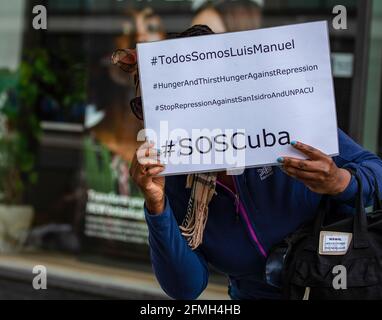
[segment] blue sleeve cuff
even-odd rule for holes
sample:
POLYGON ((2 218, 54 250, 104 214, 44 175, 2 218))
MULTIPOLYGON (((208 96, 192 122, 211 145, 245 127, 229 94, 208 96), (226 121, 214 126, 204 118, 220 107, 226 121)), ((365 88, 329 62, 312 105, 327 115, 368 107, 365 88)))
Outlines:
POLYGON ((165 204, 165 208, 163 212, 159 214, 154 215, 149 213, 148 209, 147 208, 145 203, 144 207, 145 217, 147 223, 149 227, 159 227, 168 226, 171 222, 172 219, 174 219, 170 205, 168 200, 166 196, 165 204))
POLYGON ((340 202, 347 203, 353 202, 355 198, 358 190, 358 184, 356 179, 352 173, 350 184, 349 182, 349 184, 347 188, 341 193, 339 195, 333 196, 333 199, 340 202))

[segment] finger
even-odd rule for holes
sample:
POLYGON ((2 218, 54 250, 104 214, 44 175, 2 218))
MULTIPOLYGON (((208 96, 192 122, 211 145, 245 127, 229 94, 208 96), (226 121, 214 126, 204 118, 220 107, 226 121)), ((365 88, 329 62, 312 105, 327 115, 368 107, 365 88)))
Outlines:
POLYGON ((161 164, 160 159, 159 160, 157 155, 154 159, 154 156, 150 157, 145 157, 138 159, 139 165, 144 166, 154 165, 158 165, 161 164))
POLYGON ((310 179, 304 179, 304 178, 300 176, 296 176, 295 174, 288 172, 285 170, 283 170, 286 174, 294 179, 298 180, 299 181, 304 184, 307 188, 314 192, 316 191, 314 190, 318 190, 319 186, 319 185, 315 179, 314 180, 310 179))
POLYGON ((166 169, 162 166, 156 166, 158 167, 153 167, 147 170, 146 176, 151 177, 156 176, 164 171, 166 169))
POLYGON ((138 150, 137 153, 137 159, 139 160, 143 158, 156 158, 160 155, 160 151, 156 149, 152 148, 145 148, 147 149, 138 150))
POLYGON ((139 184, 140 175, 141 177, 140 170, 141 172, 140 165, 137 160, 135 156, 132 163, 132 164, 130 168, 130 174, 137 184, 138 182, 139 184))
POLYGON ((156 150, 152 148, 154 148, 155 144, 151 142, 146 142, 140 146, 136 152, 137 157, 138 159, 147 156, 145 157, 150 156, 150 151, 151 149, 156 150), (146 155, 148 150, 149 150, 149 151, 148 155, 146 155))
POLYGON ((157 167, 164 168, 165 166, 159 162, 158 162, 154 164, 149 164, 142 166, 143 169, 147 171, 147 170, 157 167))
POLYGON ((144 149, 153 145, 154 145, 154 142, 152 141, 146 141, 142 143, 138 148, 139 149, 144 149))
POLYGON ((297 179, 302 180, 315 181, 319 178, 317 173, 305 171, 291 167, 284 167, 285 172, 289 175, 297 179))
POLYGON ((139 167, 137 169, 137 174, 140 176, 147 176, 148 171, 156 168, 160 168, 164 169, 165 167, 164 165, 157 162, 158 163, 153 164, 139 165, 139 167))
POLYGON ((137 153, 140 152, 137 155, 138 162, 141 159, 147 158, 156 159, 160 156, 160 150, 154 149, 155 148, 151 148, 149 149, 141 150, 141 151, 137 151, 137 153))
POLYGON ((300 142, 294 141, 291 143, 293 147, 306 155, 311 159, 314 160, 318 160, 324 158, 328 158, 328 156, 319 150, 313 147, 300 142))
POLYGON ((135 170, 134 175, 134 179, 138 186, 143 187, 145 186, 148 180, 149 179, 154 176, 164 171, 165 167, 161 165, 151 165, 146 167, 142 166, 138 166, 135 170))
POLYGON ((142 168, 147 166, 149 167, 151 166, 162 165, 159 159, 142 158, 139 161, 136 154, 133 158, 130 169, 130 175, 133 177, 137 177, 141 175, 146 169, 142 168))
POLYGON ((137 151, 137 160, 141 165, 154 164, 158 163, 160 160, 160 150, 159 150, 152 148, 146 148, 144 151, 144 149, 137 151))
POLYGON ((285 167, 289 167, 305 171, 312 172, 320 172, 324 170, 324 166, 322 162, 320 161, 304 160, 293 158, 285 157, 282 162, 284 166, 285 167))

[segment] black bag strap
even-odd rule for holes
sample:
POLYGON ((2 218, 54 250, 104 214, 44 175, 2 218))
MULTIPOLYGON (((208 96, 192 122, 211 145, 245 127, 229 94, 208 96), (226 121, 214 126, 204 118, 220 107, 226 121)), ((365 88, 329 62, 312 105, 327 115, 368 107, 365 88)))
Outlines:
MULTIPOLYGON (((352 172, 355 177, 357 181, 358 187, 355 203, 356 212, 353 219, 353 240, 354 248, 360 249, 361 248, 367 248, 369 245, 368 237, 367 220, 363 199, 363 189, 362 180, 358 173, 352 172)), ((324 223, 327 212, 330 212, 330 196, 324 195, 321 200, 318 210, 318 214, 314 224, 314 234, 316 240, 319 241, 319 235, 323 227, 323 223, 324 223)))
POLYGON ((364 204, 363 197, 363 187, 362 180, 358 173, 354 173, 356 178, 359 186, 356 201, 355 207, 357 211, 354 217, 353 228, 354 248, 360 249, 361 248, 365 248, 369 247, 368 234, 368 228, 367 217, 364 204))
POLYGON ((376 175, 373 170, 369 169, 372 174, 374 178, 374 198, 373 211, 382 211, 382 202, 380 196, 380 190, 378 180, 376 175))

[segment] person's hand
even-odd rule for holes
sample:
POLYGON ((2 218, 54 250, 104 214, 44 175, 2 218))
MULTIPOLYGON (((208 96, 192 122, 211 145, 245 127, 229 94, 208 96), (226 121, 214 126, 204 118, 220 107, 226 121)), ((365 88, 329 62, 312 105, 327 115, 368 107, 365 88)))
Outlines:
POLYGON ((164 166, 159 162, 159 151, 153 148, 155 144, 146 142, 138 149, 133 159, 130 169, 130 174, 142 192, 145 198, 148 211, 152 214, 159 214, 163 212, 165 205, 165 193, 164 189, 165 185, 165 178, 156 176, 164 171, 164 166))
POLYGON ((351 180, 351 175, 349 171, 344 169, 338 168, 333 159, 320 151, 308 145, 295 141, 290 144, 295 148, 304 154, 310 159, 306 160, 302 160, 289 157, 283 157, 278 159, 278 162, 283 164, 283 168, 286 174, 302 182, 312 191, 320 194, 337 195, 343 192, 348 186, 351 180))

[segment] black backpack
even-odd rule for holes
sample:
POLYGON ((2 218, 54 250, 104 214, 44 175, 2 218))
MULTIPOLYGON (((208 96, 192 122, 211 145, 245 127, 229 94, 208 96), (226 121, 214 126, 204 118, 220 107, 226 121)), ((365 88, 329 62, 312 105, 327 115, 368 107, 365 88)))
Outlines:
POLYGON ((374 209, 371 214, 366 215, 362 195, 362 179, 355 173, 359 188, 355 205, 356 211, 355 215, 324 226, 325 217, 333 212, 329 196, 323 196, 315 221, 292 234, 270 252, 266 265, 266 279, 269 285, 281 287, 286 299, 301 300, 369 300, 382 299, 382 211, 378 187, 376 187, 374 209))

